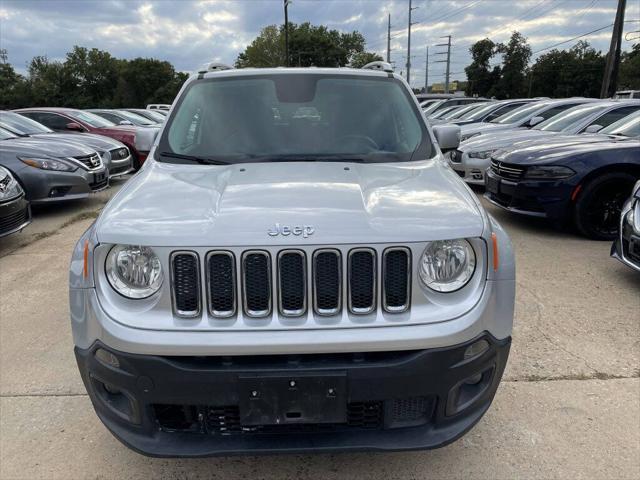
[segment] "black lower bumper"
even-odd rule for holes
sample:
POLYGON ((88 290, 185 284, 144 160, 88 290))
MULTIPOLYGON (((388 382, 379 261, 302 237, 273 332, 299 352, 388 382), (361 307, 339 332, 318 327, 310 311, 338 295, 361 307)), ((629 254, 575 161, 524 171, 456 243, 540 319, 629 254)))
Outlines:
POLYGON ((135 451, 152 456, 197 456, 318 451, 404 450, 437 448, 454 441, 476 424, 489 407, 500 381, 508 358, 510 339, 496 340, 488 334, 454 347, 413 351, 309 355, 288 355, 245 357, 164 357, 128 354, 111 350, 98 342, 89 350, 76 349, 76 357, 82 377, 95 409, 101 420, 116 437, 135 451), (487 342, 483 352, 465 360, 465 350, 480 340, 487 342))
POLYGON ((6 202, 0 203, 0 237, 2 237, 19 231, 28 225, 31 221, 31 212, 29 203, 26 199, 24 194, 23 194, 16 198, 6 202))

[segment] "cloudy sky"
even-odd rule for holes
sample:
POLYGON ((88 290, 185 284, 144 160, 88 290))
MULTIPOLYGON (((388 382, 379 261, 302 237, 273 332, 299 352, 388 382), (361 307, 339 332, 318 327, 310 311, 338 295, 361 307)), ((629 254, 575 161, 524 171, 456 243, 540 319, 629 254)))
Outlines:
MULTIPOLYGON (((264 26, 283 22, 282 0, 0 0, 0 48, 8 50, 9 60, 21 73, 33 55, 45 55, 52 59, 60 59, 75 45, 104 49, 121 58, 152 57, 169 60, 180 70, 190 71, 205 62, 213 60, 231 63, 264 26)), ((534 52, 592 31, 599 30, 583 38, 602 51, 608 48, 617 0, 413 0, 413 21, 418 23, 412 27, 412 85, 424 85, 427 44, 431 54, 429 73, 430 83, 443 80, 444 64, 435 62, 445 57, 434 55, 443 48, 434 45, 443 41, 440 36, 452 34, 453 44, 451 63, 452 79, 464 79, 463 69, 469 62, 468 48, 471 43, 487 36, 495 41, 504 41, 514 29, 527 36, 534 52)), ((392 14, 392 58, 399 71, 405 69, 407 40, 407 13, 409 0, 294 0, 289 9, 289 20, 297 23, 308 21, 345 31, 357 30, 364 34, 369 48, 386 56, 387 14, 392 14)), ((640 36, 640 1, 627 1, 624 48, 629 49, 640 36)), ((559 47, 570 47, 574 40, 559 47)))

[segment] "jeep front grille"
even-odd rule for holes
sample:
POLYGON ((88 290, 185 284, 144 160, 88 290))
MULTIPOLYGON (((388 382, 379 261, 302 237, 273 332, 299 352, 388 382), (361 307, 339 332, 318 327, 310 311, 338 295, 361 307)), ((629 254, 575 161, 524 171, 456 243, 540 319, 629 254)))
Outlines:
POLYGON ((342 315, 344 304, 351 315, 368 315, 380 308, 391 314, 405 312, 410 308, 412 264, 410 248, 398 246, 388 248, 378 254, 373 248, 357 247, 342 251, 337 248, 322 248, 306 252, 300 249, 284 249, 272 255, 264 250, 248 250, 238 254, 239 260, 231 251, 215 250, 206 253, 202 268, 199 256, 194 252, 179 251, 171 254, 171 275, 174 312, 181 317, 195 317, 201 314, 202 294, 206 296, 206 309, 210 316, 221 319, 235 317, 240 311, 247 317, 259 319, 271 316, 274 310, 283 317, 304 317, 310 309, 316 315, 324 317, 342 315), (201 277, 201 267, 205 278, 201 277), (201 289, 202 280, 205 287, 201 289))

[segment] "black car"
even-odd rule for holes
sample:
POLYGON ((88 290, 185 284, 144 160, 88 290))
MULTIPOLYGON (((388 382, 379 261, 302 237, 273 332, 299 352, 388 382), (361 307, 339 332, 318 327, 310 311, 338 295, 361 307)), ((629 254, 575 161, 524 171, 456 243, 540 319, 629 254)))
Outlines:
POLYGON ((0 237, 2 237, 20 231, 31 222, 30 203, 25 199, 25 194, 21 186, 8 169, 0 166, 0 237))
POLYGON ((543 143, 498 152, 492 157, 491 164, 486 176, 486 197, 491 203, 515 213, 546 218, 558 225, 574 225, 580 233, 592 239, 613 240, 618 235, 620 212, 640 174, 640 113, 628 117, 602 130, 602 134, 609 134, 612 140, 601 142, 601 136, 593 136, 593 143, 588 135, 566 136, 565 142, 554 142, 550 145, 543 143))
POLYGON ((640 181, 638 181, 635 186, 631 197, 623 207, 620 219, 620 231, 619 236, 614 242, 611 252, 611 256, 619 260, 623 263, 640 272, 640 181))

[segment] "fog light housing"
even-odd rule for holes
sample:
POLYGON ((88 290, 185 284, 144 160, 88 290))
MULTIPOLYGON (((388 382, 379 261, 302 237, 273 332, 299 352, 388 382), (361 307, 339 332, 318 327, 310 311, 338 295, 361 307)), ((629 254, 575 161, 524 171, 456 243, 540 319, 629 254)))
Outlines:
POLYGON ((467 347, 464 353, 464 360, 467 360, 481 356, 484 353, 489 349, 489 344, 486 340, 482 339, 475 342, 467 347))
POLYGON ((105 365, 110 367, 120 369, 120 363, 117 357, 112 353, 104 349, 100 348, 95 351, 95 358, 101 363, 105 365))

